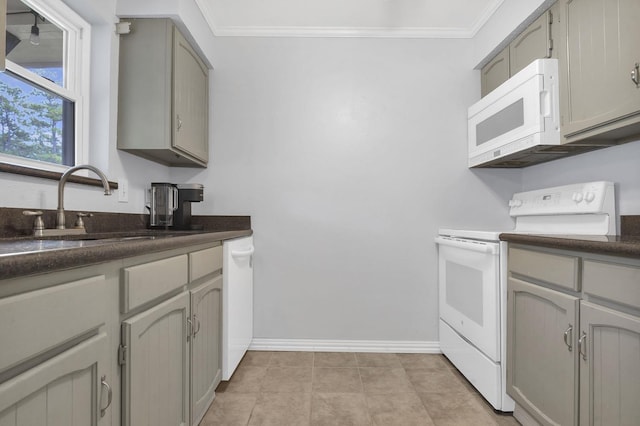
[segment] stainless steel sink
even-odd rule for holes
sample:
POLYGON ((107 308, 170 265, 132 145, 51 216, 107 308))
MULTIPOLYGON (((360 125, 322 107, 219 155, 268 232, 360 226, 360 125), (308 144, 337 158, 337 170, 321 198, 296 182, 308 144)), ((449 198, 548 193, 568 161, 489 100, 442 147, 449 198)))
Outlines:
POLYGON ((45 251, 97 246, 107 244, 112 244, 151 240, 169 238, 178 234, 159 233, 140 235, 133 235, 135 232, 129 233, 98 233, 94 234, 70 235, 47 237, 41 237, 40 239, 28 238, 5 240, 0 240, 0 256, 8 256, 22 254, 34 253, 45 251))

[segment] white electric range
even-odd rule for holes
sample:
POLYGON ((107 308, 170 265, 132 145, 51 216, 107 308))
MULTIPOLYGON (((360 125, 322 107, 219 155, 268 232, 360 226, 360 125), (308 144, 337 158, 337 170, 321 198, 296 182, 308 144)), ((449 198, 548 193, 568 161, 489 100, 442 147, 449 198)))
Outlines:
POLYGON ((615 194, 614 183, 599 181, 548 188, 514 194, 509 202, 510 216, 515 218, 515 230, 487 231, 448 229, 441 229, 435 240, 438 246, 439 318, 440 348, 442 352, 497 411, 513 412, 514 402, 506 393, 506 321, 507 243, 499 240, 499 235, 505 232, 549 235, 588 235, 594 237, 616 234, 615 194))

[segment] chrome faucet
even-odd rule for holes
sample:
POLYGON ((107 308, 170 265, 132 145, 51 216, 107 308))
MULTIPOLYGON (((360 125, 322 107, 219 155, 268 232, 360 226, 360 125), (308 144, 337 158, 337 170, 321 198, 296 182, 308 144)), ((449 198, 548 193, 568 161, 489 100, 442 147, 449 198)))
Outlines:
POLYGON ((64 204, 64 187, 70 175, 79 170, 84 169, 92 171, 101 178, 104 189, 104 195, 111 195, 111 189, 107 178, 104 173, 94 166, 88 165, 79 165, 72 167, 62 174, 58 186, 58 201, 57 214, 56 229, 65 229, 65 218, 63 202, 64 204))

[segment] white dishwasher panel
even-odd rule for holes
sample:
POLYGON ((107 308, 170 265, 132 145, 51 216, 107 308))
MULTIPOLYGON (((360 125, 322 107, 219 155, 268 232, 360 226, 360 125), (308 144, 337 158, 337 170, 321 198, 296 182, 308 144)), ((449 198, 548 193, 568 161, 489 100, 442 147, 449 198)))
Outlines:
POLYGON ((223 317, 222 348, 222 380, 229 380, 248 348, 253 338, 253 257, 254 249, 252 236, 225 241, 223 245, 223 317))

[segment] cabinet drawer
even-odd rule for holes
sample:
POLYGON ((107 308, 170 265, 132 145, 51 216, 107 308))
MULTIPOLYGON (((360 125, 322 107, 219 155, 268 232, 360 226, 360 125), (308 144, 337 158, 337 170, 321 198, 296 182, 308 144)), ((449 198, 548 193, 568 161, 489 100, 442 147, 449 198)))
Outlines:
POLYGON ((579 257, 546 253, 535 251, 516 248, 509 248, 508 261, 509 271, 538 280, 576 291, 579 290, 579 257))
POLYGON ((190 280, 193 281, 222 268, 223 246, 219 246, 215 247, 190 253, 189 256, 190 280))
POLYGON ((122 304, 121 309, 123 313, 127 312, 132 309, 181 287, 188 282, 188 259, 187 254, 173 257, 130 267, 124 269, 123 278, 122 304))
POLYGON ((104 276, 96 276, 40 290, 0 299, 0 340, 2 349, 0 351, 0 374, 24 362, 43 355, 48 351, 73 340, 103 325, 109 316, 108 305, 107 283, 104 276))
POLYGON ((583 288, 585 292, 602 298, 634 307, 640 309, 640 268, 632 266, 588 260, 584 260, 583 265, 583 288))

